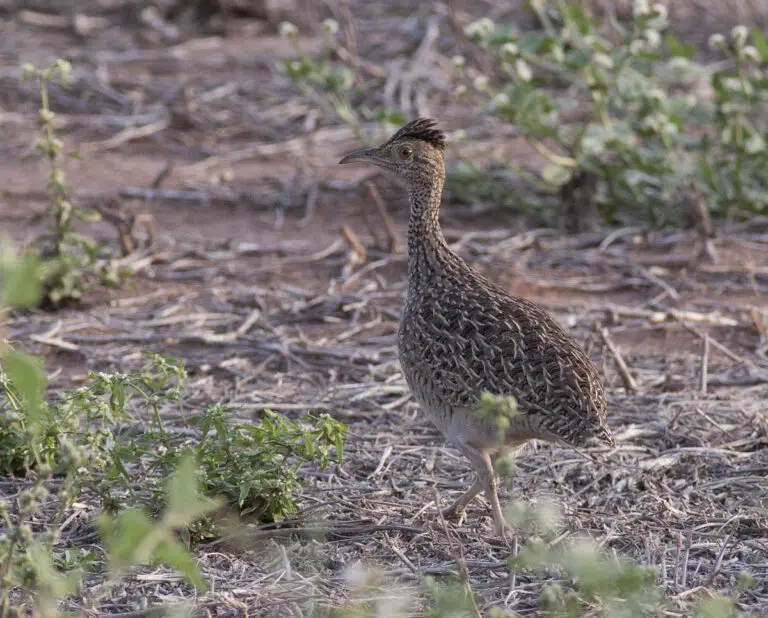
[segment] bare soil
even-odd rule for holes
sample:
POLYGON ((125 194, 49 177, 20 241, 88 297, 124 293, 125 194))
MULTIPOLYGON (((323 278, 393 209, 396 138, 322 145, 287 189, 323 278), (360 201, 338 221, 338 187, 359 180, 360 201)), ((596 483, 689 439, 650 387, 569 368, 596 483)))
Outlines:
MULTIPOLYGON (((282 8, 270 8, 270 22, 255 14, 197 22, 189 9, 170 22, 178 36, 169 39, 137 17, 147 3, 91 0, 77 3, 78 14, 104 20, 89 32, 76 31, 69 12, 41 5, 7 9, 0 27, 0 229, 22 244, 40 230, 26 220, 45 205, 46 167, 20 158, 34 138, 35 88, 19 84, 20 64, 69 57, 76 68, 70 90, 52 89, 52 103, 66 147, 85 157, 65 164, 68 178, 82 203, 114 205, 127 216, 150 215, 156 243, 146 247, 143 227, 136 226, 137 251, 123 259, 138 272, 122 289, 94 290, 80 307, 13 315, 9 332, 14 343, 45 356, 53 392, 80 384, 87 370, 131 371, 140 366, 145 349, 184 359, 189 369, 188 408, 223 401, 254 421, 265 407, 296 416, 322 409, 350 425, 344 463, 323 474, 308 469, 302 516, 279 525, 248 524, 246 534, 191 548, 213 590, 201 597, 164 566, 134 569, 106 599, 94 597, 103 576, 95 573, 65 608, 79 615, 147 616, 142 608, 183 603, 214 616, 302 616, 348 598, 360 565, 377 571, 378 600, 393 603, 413 595, 412 614, 418 615, 425 576, 466 572, 483 614, 496 605, 526 616, 539 615, 539 588, 558 575, 509 571, 505 561, 526 539, 494 539, 486 503, 477 499, 461 526, 438 518, 435 502, 447 503, 471 483, 471 468, 420 415, 399 372, 394 339, 405 290, 406 257, 386 250, 381 221, 363 181, 375 182, 394 220, 400 247, 404 247, 408 208, 400 187, 374 171, 337 167, 339 156, 360 144, 354 134, 301 97, 277 66, 292 51, 275 33, 282 8), (362 262, 340 234, 342 224, 353 231, 367 250, 362 262), (321 538, 311 532, 317 521, 327 526, 321 538), (249 329, 239 329, 258 311, 249 329)), ((512 212, 482 211, 448 201, 442 217, 448 238, 467 259, 510 291, 543 304, 585 344, 604 372, 616 449, 593 449, 594 462, 563 448, 539 444, 520 457, 505 500, 554 501, 564 511, 562 538, 587 533, 607 549, 659 568, 659 584, 684 616, 691 599, 733 590, 739 571, 750 570, 759 585, 737 597, 741 607, 768 616, 768 423, 768 220, 756 217, 720 230, 714 244, 719 261, 693 260, 696 240, 692 232, 602 229, 576 237, 528 228, 526 219, 512 212), (605 326, 635 385, 632 389, 598 332, 605 326)), ((450 129, 465 129, 478 156, 530 161, 528 147, 494 122, 457 106, 438 76, 458 44, 454 21, 469 21, 467 2, 452 14, 449 3, 352 3, 292 3, 306 49, 318 49, 321 18, 334 15, 357 41, 357 54, 387 71, 407 69, 407 113, 435 115, 450 129), (440 26, 440 35, 415 62, 430 19, 440 26)), ((83 502, 62 536, 62 544, 99 550, 92 520, 100 505, 83 502)), ((118 247, 115 228, 106 221, 85 228, 111 247, 118 247)))

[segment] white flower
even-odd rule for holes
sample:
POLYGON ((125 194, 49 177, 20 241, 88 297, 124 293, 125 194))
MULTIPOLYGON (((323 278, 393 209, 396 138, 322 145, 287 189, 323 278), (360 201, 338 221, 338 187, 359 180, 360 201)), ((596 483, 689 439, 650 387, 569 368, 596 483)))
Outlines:
POLYGON ((497 109, 501 107, 505 107, 510 104, 510 99, 506 94, 502 93, 498 93, 493 97, 491 101, 491 105, 492 109, 497 109))
POLYGON ((652 7, 652 11, 657 19, 662 20, 666 20, 668 14, 667 7, 660 3, 655 3, 652 7))
POLYGON ((339 23, 332 19, 328 18, 323 21, 323 29, 328 35, 333 36, 338 33, 339 29, 339 23))
POLYGON ((636 17, 646 16, 650 14, 650 8, 647 0, 635 0, 633 4, 633 15, 636 17))
POLYGON ((23 77, 24 80, 28 80, 35 79, 38 73, 38 69, 33 64, 29 63, 25 63, 22 67, 23 77))
POLYGON ((668 65, 670 69, 675 71, 682 70, 689 68, 691 64, 690 60, 682 56, 675 56, 668 61, 668 65))
POLYGON ((747 40, 748 36, 748 31, 747 27, 743 25, 740 25, 733 28, 731 32, 731 37, 736 47, 739 48, 743 47, 747 40))
POLYGON ((666 97, 666 96, 663 90, 659 88, 653 88, 648 91, 647 96, 648 98, 657 102, 663 101, 666 97))
POLYGON ((641 123, 644 128, 650 130, 654 132, 658 132, 659 126, 659 120, 656 115, 652 115, 647 117, 643 119, 642 123, 641 123))
POLYGON ((502 59, 510 62, 516 58, 519 52, 519 48, 516 44, 511 42, 507 42, 500 47, 499 52, 502 59))
POLYGON ((464 96, 468 93, 468 88, 464 85, 462 84, 457 86, 454 92, 454 93, 457 98, 460 98, 464 96))
POLYGON ((469 24, 465 28, 465 33, 470 39, 477 40, 481 40, 488 36, 495 28, 494 22, 490 19, 486 17, 478 20, 469 24))
POLYGON ((296 26, 290 22, 284 21, 279 26, 279 33, 282 38, 290 39, 295 38, 298 34, 298 30, 296 26))
POLYGON ((608 70, 613 69, 614 65, 613 59, 608 55, 603 53, 596 53, 593 57, 594 63, 600 67, 608 70))
POLYGON ((72 71, 72 66, 70 62, 66 60, 62 59, 58 59, 54 64, 54 69, 59 71, 60 76, 65 82, 68 81, 72 71))
POLYGON ((557 123, 559 119, 559 115, 557 111, 553 110, 540 118, 545 126, 553 127, 557 123))
POLYGON ((661 128, 661 132, 666 135, 671 136, 677 134, 679 130, 678 126, 674 123, 665 118, 662 123, 661 128))
POLYGON ((452 62, 455 67, 459 68, 463 68, 466 64, 466 60, 464 56, 458 55, 456 55, 452 57, 452 62))
POLYGON ((760 54, 754 46, 748 45, 743 48, 740 52, 742 59, 755 64, 760 64, 762 60, 760 54))
POLYGON ((652 29, 648 29, 643 32, 645 38, 650 49, 656 49, 660 46, 661 42, 661 37, 658 31, 652 29))
POLYGON ((532 78, 533 74, 531 69, 527 62, 521 58, 518 58, 515 64, 515 68, 518 75, 521 80, 525 82, 529 82, 532 78))
POLYGON ((579 41, 581 37, 580 33, 578 29, 573 23, 568 22, 561 32, 561 36, 562 40, 566 43, 575 43, 579 41))
POLYGON ((483 91, 488 88, 489 82, 487 77, 483 75, 479 75, 474 78, 473 82, 473 86, 475 90, 479 91, 483 91))
POLYGON ((708 40, 708 44, 709 48, 713 50, 722 49, 725 47, 725 37, 719 33, 715 33, 710 36, 708 40))

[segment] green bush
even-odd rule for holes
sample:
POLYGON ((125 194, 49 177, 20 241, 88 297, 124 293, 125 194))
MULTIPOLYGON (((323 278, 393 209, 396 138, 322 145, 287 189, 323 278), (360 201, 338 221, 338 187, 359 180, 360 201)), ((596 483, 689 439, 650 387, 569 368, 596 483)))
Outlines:
POLYGON ((711 210, 721 214, 732 207, 747 212, 764 211, 768 205, 768 182, 764 173, 768 155, 762 136, 768 128, 768 115, 764 113, 768 87, 764 64, 768 59, 768 45, 758 29, 750 34, 745 27, 735 28, 729 39, 717 34, 710 44, 732 61, 727 67, 712 73, 693 59, 697 49, 663 33, 667 26, 666 8, 637 1, 632 22, 628 28, 616 22, 601 24, 591 21, 575 3, 529 1, 545 31, 518 36, 512 27, 481 19, 465 28, 470 40, 495 60, 492 75, 470 66, 462 56, 455 59, 465 79, 458 92, 469 100, 487 101, 489 112, 514 125, 548 162, 538 180, 561 194, 572 183, 584 186, 584 177, 596 177, 592 194, 580 197, 594 203, 609 221, 637 210, 655 224, 680 222, 678 203, 700 193, 711 210), (685 80, 709 83, 714 96, 695 96, 680 85, 685 80), (577 121, 567 120, 576 110, 582 111, 577 121))
POLYGON ((265 409, 263 421, 258 425, 229 422, 231 411, 222 406, 210 406, 202 415, 189 418, 189 425, 199 427, 202 435, 196 447, 197 458, 201 462, 202 476, 209 492, 226 495, 232 503, 263 520, 275 521, 297 512, 298 508, 293 496, 301 484, 298 474, 299 468, 308 462, 317 461, 322 471, 329 464, 329 452, 332 448, 338 462, 342 461, 343 443, 347 428, 327 415, 307 416, 299 422, 265 409))

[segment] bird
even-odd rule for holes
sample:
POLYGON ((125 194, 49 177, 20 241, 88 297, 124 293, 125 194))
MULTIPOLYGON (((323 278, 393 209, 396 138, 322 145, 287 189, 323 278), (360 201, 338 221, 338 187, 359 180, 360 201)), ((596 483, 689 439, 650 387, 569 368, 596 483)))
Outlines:
POLYGON ((612 446, 614 442, 607 421, 607 402, 600 374, 582 346, 539 305, 510 293, 479 273, 451 249, 444 236, 439 220, 445 174, 445 134, 432 119, 420 118, 403 125, 386 143, 352 152, 341 159, 340 164, 359 163, 371 164, 399 176, 407 189, 410 205, 407 233, 407 292, 397 337, 398 353, 403 375, 423 414, 469 459, 475 472, 475 481, 460 497, 440 512, 447 519, 461 519, 467 506, 482 491, 490 504, 495 533, 501 537, 510 532, 499 501, 496 464, 534 439, 580 447, 592 441, 612 446), (478 413, 478 407, 487 395, 515 399, 518 413, 501 426, 497 420, 478 413))

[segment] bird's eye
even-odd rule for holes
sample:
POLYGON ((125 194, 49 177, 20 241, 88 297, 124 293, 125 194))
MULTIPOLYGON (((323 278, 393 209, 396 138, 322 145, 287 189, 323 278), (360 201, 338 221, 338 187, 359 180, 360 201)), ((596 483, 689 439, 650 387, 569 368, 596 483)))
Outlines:
POLYGON ((406 160, 410 159, 412 157, 413 153, 413 149, 409 146, 404 146, 400 148, 399 154, 401 159, 406 160))

